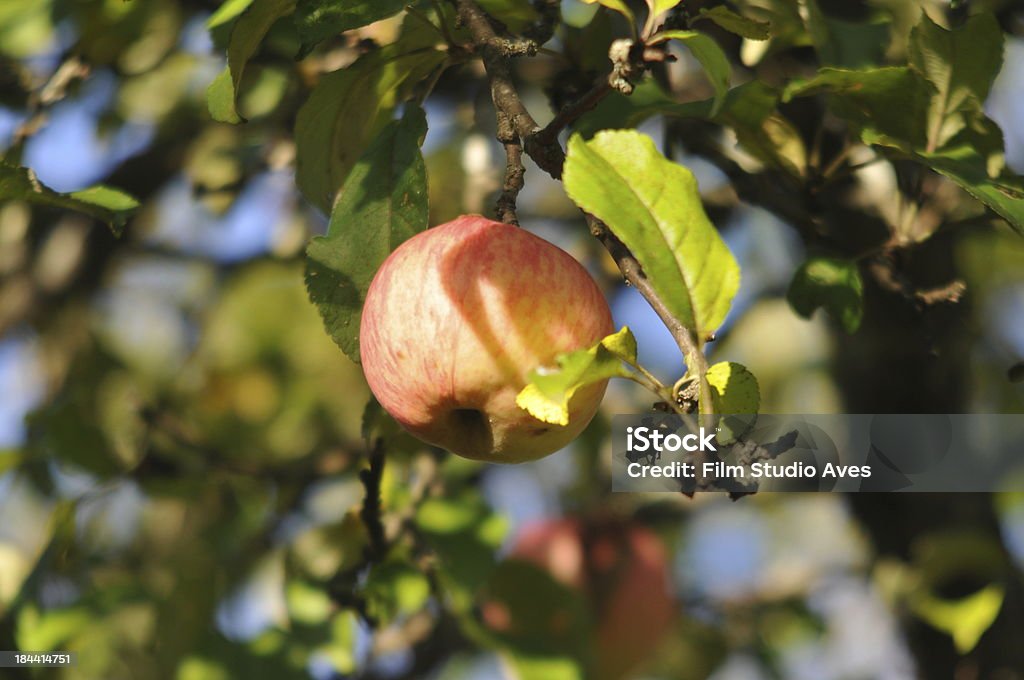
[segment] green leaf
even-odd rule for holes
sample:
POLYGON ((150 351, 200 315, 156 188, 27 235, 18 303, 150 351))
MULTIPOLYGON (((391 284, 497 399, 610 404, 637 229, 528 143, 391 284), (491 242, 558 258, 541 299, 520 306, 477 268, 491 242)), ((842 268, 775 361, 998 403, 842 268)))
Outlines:
POLYGON ((575 134, 570 140, 564 175, 565 190, 577 205, 602 220, 636 257, 657 293, 674 317, 694 332, 700 343, 722 324, 739 287, 739 268, 733 256, 703 210, 695 177, 687 168, 667 160, 660 154, 650 138, 635 131, 601 131, 590 142, 575 134))
POLYGON ((441 579, 452 608, 455 612, 467 612, 474 604, 478 588, 486 582, 497 563, 495 552, 502 543, 508 528, 506 519, 492 512, 482 497, 476 491, 466 491, 454 498, 431 498, 423 502, 417 510, 415 520, 417 527, 430 546, 436 551, 439 561, 441 579))
POLYGON ((100 208, 111 213, 124 215, 134 211, 139 205, 136 199, 123 191, 104 185, 96 185, 68 194, 71 199, 91 206, 100 208))
POLYGON ((320 625, 327 621, 332 612, 333 606, 329 596, 323 589, 303 580, 291 580, 286 587, 285 596, 290 620, 307 625, 320 625))
POLYGON ((516 397, 517 405, 541 421, 564 426, 569 423, 569 403, 576 392, 582 387, 614 377, 622 377, 629 374, 622 366, 623 361, 635 365, 637 349, 635 338, 626 326, 618 332, 606 337, 588 349, 562 354, 556 358, 557 367, 542 367, 531 372, 528 377, 528 383, 516 397))
MULTIPOLYGON (((716 437, 719 442, 727 445, 746 432, 750 430, 756 421, 756 416, 760 409, 760 397, 759 386, 755 376, 743 365, 733 362, 720 362, 709 367, 705 375, 714 412, 717 420, 716 437)), ((701 403, 701 413, 707 412, 701 403)))
POLYGON ((982 14, 971 19, 965 27, 953 32, 943 30, 926 18, 915 28, 910 50, 912 66, 859 70, 823 68, 812 80, 790 84, 784 92, 783 100, 825 92, 834 112, 856 126, 864 143, 885 146, 948 177, 1009 222, 1018 232, 1024 232, 1024 180, 1005 170, 1002 135, 997 125, 984 115, 982 105, 1001 62, 1002 38, 990 17, 982 14))
POLYGON ((982 636, 996 619, 1002 607, 1005 594, 1004 589, 996 584, 992 584, 965 598, 954 601, 940 599, 929 594, 924 594, 913 599, 911 605, 916 614, 930 625, 951 635, 958 653, 966 654, 975 648, 982 636))
POLYGON ((245 11, 253 2, 253 0, 225 0, 221 5, 208 19, 206 25, 207 29, 214 29, 231 21, 245 11))
POLYGON ((882 61, 886 47, 890 41, 890 22, 884 20, 867 23, 855 23, 832 18, 823 13, 815 0, 804 0, 808 32, 823 64, 846 68, 859 68, 877 65, 882 61))
POLYGON ((776 111, 780 93, 757 79, 728 90, 720 110, 713 116, 714 100, 679 103, 670 98, 653 79, 647 79, 639 84, 631 96, 612 93, 574 126, 581 135, 589 138, 602 129, 635 127, 652 116, 659 114, 689 119, 707 119, 732 128, 740 145, 749 153, 767 165, 784 169, 795 177, 803 175, 807 162, 807 152, 799 132, 792 123, 776 111))
POLYGON ((56 608, 41 610, 32 603, 20 609, 17 614, 16 630, 16 641, 21 649, 44 652, 62 649, 67 642, 79 635, 86 629, 96 623, 94 613, 86 606, 79 605, 62 608, 56 608))
POLYGON ((936 153, 918 152, 915 157, 936 171, 954 181, 975 198, 983 203, 1009 222, 1011 226, 1020 233, 1024 234, 1024 180, 1018 176, 1006 173, 993 177, 988 173, 989 160, 979 152, 979 146, 974 143, 952 146, 948 146, 936 153))
POLYGON ((599 4, 620 13, 628 19, 630 23, 635 25, 635 17, 632 11, 624 0, 581 0, 586 4, 599 4))
POLYGON ((211 83, 206 91, 208 111, 213 119, 220 122, 236 124, 243 121, 237 111, 235 89, 231 77, 230 69, 226 67, 211 83))
POLYGON ((758 413, 760 406, 759 385, 754 375, 743 365, 733 362, 720 362, 709 367, 706 373, 706 379, 711 390, 715 413, 720 415, 739 414, 745 415, 758 413))
POLYGON ((522 652, 508 651, 507 655, 511 665, 515 670, 515 677, 536 680, 582 680, 587 677, 578 661, 567 655, 534 655, 522 652))
POLYGON ((790 285, 787 295, 790 304, 797 313, 805 318, 810 318, 817 308, 822 307, 841 324, 847 333, 853 333, 859 328, 863 313, 863 284, 856 262, 851 260, 816 257, 807 260, 797 271, 790 285))
POLYGON ((42 184, 31 169, 12 165, 0 161, 0 203, 12 200, 20 200, 35 204, 81 212, 108 224, 115 235, 120 235, 124 225, 129 217, 139 205, 136 199, 122 191, 102 185, 98 185, 70 193, 59 193, 42 184))
POLYGON ((0 450, 0 476, 2 476, 19 465, 22 459, 22 453, 16 450, 0 450))
POLYGON ((683 0, 646 0, 651 16, 655 17, 679 5, 683 0))
POLYGON ((374 566, 369 575, 363 591, 368 601, 369 614, 386 624, 399 616, 408 616, 417 612, 425 605, 430 595, 430 584, 425 574, 414 566, 405 562, 394 560, 374 566))
POLYGON ((940 148, 974 120, 983 115, 982 106, 1002 65, 1004 36, 998 22, 991 14, 976 14, 957 30, 947 31, 936 24, 922 11, 920 22, 912 30, 908 47, 910 65, 923 74, 936 90, 928 108, 927 142, 929 151, 940 148))
POLYGON ((215 119, 225 122, 234 122, 233 118, 245 121, 237 112, 237 98, 246 66, 275 22, 295 10, 295 0, 254 0, 241 14, 232 28, 228 43, 227 60, 233 92, 229 107, 223 98, 224 85, 215 81, 208 91, 208 105, 215 119), (211 90, 217 98, 216 105, 211 97, 211 90))
POLYGON ((770 25, 766 22, 757 21, 737 14, 724 5, 719 5, 710 9, 702 8, 695 20, 710 20, 724 30, 748 39, 757 41, 766 40, 770 37, 770 25))
POLYGON ((347 31, 365 26, 398 13, 408 4, 408 0, 298 0, 294 18, 302 45, 298 57, 304 57, 319 42, 347 31))
POLYGON ((394 121, 382 130, 350 174, 333 209, 327 235, 313 239, 307 249, 306 283, 310 298, 319 310, 329 334, 353 361, 359 362, 359 330, 363 303, 372 278, 386 257, 401 243, 427 227, 429 218, 426 168, 420 149, 427 130, 425 116, 421 109, 411 106, 400 121, 394 121))
POLYGON ((731 74, 731 64, 722 50, 714 40, 708 35, 694 31, 673 30, 660 33, 651 40, 652 44, 671 39, 676 39, 685 44, 704 69, 715 92, 714 103, 712 107, 711 116, 715 115, 720 108, 729 89, 731 74))
POLYGON ((783 92, 783 100, 788 101, 794 98, 822 93, 828 94, 830 105, 836 114, 859 128, 862 136, 870 136, 877 142, 881 140, 894 140, 898 144, 909 144, 914 147, 923 147, 926 141, 923 123, 934 89, 916 70, 906 67, 886 67, 873 69, 855 70, 828 68, 820 69, 815 77, 807 81, 793 83, 783 92))
POLYGON ((305 197, 325 212, 329 212, 337 191, 369 144, 390 120, 397 104, 403 99, 407 89, 431 73, 445 59, 445 53, 418 43, 401 41, 364 56, 347 68, 327 74, 322 78, 298 113, 295 129, 296 152, 297 156, 296 180, 305 197))

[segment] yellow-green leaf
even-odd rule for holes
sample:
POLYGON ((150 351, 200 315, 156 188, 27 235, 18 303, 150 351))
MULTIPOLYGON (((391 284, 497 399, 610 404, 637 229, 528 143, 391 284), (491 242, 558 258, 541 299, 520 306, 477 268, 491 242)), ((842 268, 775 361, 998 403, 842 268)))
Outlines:
POLYGON ((756 414, 760 406, 759 386, 755 376, 743 365, 733 362, 719 362, 708 368, 706 376, 712 395, 716 414, 756 414))
POLYGON ((569 421, 569 403, 574 394, 582 387, 614 377, 629 375, 622 365, 623 361, 636 364, 636 341, 630 330, 624 326, 620 331, 603 339, 590 348, 561 355, 556 359, 557 367, 542 367, 530 373, 529 382, 517 396, 516 403, 534 417, 544 422, 565 426, 569 421))
POLYGON ((734 257, 704 212, 695 177, 690 170, 663 157, 650 137, 635 131, 605 129, 586 142, 578 133, 570 139, 564 177, 566 192, 578 206, 601 219, 637 258, 655 291, 676 319, 704 340, 724 322, 739 285, 739 268, 734 257))
POLYGON ((817 257, 810 258, 799 268, 794 276, 787 294, 788 301, 795 311, 804 318, 810 318, 817 308, 822 307, 835 319, 840 322, 846 332, 852 334, 859 328, 863 314, 863 285, 857 263, 851 260, 817 257))
POLYGON ((624 1, 625 0, 581 0, 586 4, 599 4, 622 14, 633 24, 635 24, 635 17, 632 11, 624 1))
POLYGON ((651 16, 657 16, 679 5, 683 0, 646 0, 651 16))
POLYGON ((111 187, 100 185, 69 193, 59 193, 44 185, 29 168, 15 166, 0 161, 0 204, 9 200, 20 200, 26 202, 85 213, 109 225, 115 235, 119 235, 130 214, 138 207, 138 201, 127 193, 111 187))
POLYGON ((953 601, 940 599, 930 594, 920 595, 912 601, 912 607, 917 615, 932 626, 949 634, 953 639, 955 647, 960 654, 966 654, 972 650, 997 617, 1002 606, 1005 593, 1003 588, 996 584, 991 584, 980 591, 962 599, 953 601))

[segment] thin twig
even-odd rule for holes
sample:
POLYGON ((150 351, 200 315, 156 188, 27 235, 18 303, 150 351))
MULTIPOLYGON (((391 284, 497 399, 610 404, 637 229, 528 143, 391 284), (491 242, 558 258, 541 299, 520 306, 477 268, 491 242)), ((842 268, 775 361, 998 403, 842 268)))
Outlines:
MULTIPOLYGON (((481 54, 490 81, 492 97, 498 116, 499 135, 514 131, 522 141, 522 148, 540 168, 556 179, 560 179, 566 155, 557 140, 558 132, 608 93, 598 86, 585 95, 579 103, 570 104, 542 131, 525 106, 511 77, 509 39, 498 36, 488 16, 474 0, 450 0, 456 4, 460 17, 471 33, 474 42, 481 54)), ((651 285, 640 264, 626 246, 596 216, 585 214, 592 235, 599 239, 612 256, 624 277, 649 303, 669 330, 686 360, 689 369, 700 382, 700 401, 703 413, 712 414, 710 390, 705 378, 707 364, 698 339, 675 317, 651 285)))
POLYGON ((360 513, 360 517, 366 527, 369 538, 369 543, 366 549, 366 558, 368 562, 373 563, 382 561, 388 552, 387 540, 381 516, 381 482, 384 470, 385 460, 383 440, 379 437, 375 442, 369 457, 370 467, 361 471, 359 476, 365 490, 365 496, 360 513))
POLYGON ((552 143, 557 142, 557 137, 563 130, 599 104, 612 90, 611 86, 606 78, 602 78, 599 82, 579 99, 564 106, 549 124, 537 134, 537 139, 542 143, 552 143))
POLYGON ((665 303, 653 288, 639 262, 622 242, 597 218, 588 214, 587 219, 591 233, 602 242, 615 261, 624 277, 648 302, 669 331, 686 360, 688 371, 700 381, 699 396, 703 414, 712 415, 713 411, 709 387, 706 380, 707 364, 705 357, 692 333, 674 316, 665 303))

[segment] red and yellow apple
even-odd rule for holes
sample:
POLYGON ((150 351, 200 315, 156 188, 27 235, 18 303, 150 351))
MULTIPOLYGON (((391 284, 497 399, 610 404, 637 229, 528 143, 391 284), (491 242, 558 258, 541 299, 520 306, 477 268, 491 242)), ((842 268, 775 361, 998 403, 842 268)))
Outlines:
MULTIPOLYGON (((594 666, 589 676, 603 680, 618 680, 637 670, 656 650, 675 623, 678 610, 669 573, 669 560, 664 546, 652 531, 642 526, 617 520, 564 518, 539 522, 523 529, 509 554, 509 559, 523 560, 540 567, 563 585, 581 594, 594 624, 593 636, 590 642, 594 666)), ((518 624, 505 602, 487 601, 481 610, 486 624, 498 633, 516 634, 518 624)))
POLYGON ((533 369, 554 364, 556 355, 589 347, 614 330, 606 300, 589 274, 575 259, 552 244, 520 228, 476 216, 465 216, 415 235, 390 254, 372 280, 363 309, 360 331, 361 363, 371 391, 382 405, 409 433, 470 459, 507 463, 537 459, 558 450, 575 438, 592 419, 604 394, 606 381, 577 390, 569 404, 569 422, 565 427, 542 422, 518 407, 515 400, 533 369))

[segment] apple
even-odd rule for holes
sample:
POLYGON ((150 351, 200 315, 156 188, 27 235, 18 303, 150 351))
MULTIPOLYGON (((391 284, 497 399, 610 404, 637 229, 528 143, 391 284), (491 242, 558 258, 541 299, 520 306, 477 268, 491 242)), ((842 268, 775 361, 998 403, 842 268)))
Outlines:
MULTIPOLYGON (((542 521, 526 527, 517 538, 509 554, 508 559, 524 560, 542 568, 563 585, 582 594, 594 624, 594 633, 589 645, 593 652, 594 669, 590 676, 603 680, 617 680, 633 673, 653 654, 674 626, 678 612, 669 573, 669 560, 664 546, 655 534, 645 527, 615 519, 584 520, 576 517, 542 521)), ((508 606, 492 600, 484 603, 482 609, 483 619, 492 630, 504 633, 516 633, 517 624, 508 606)))
POLYGON ((603 396, 607 380, 578 390, 569 404, 570 420, 564 427, 537 420, 514 403, 531 370, 553 364, 558 354, 587 348, 614 331, 608 304, 592 278, 576 260, 554 245, 518 227, 473 215, 461 217, 411 237, 388 256, 371 282, 363 310, 360 331, 361 362, 370 389, 384 408, 411 434, 467 458, 500 463, 514 463, 540 458, 564 447, 582 431, 594 415, 603 396))

